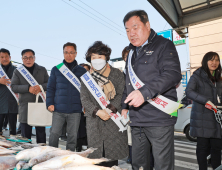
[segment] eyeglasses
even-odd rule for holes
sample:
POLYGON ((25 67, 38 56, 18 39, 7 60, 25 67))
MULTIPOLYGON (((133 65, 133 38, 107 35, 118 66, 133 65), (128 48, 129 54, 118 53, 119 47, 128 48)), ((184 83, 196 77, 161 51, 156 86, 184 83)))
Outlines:
POLYGON ((64 53, 66 55, 71 54, 72 55, 76 54, 76 52, 72 52, 68 53, 66 50, 64 53))
POLYGON ((26 56, 22 58, 22 59, 26 61, 29 60, 33 60, 34 58, 34 56, 27 57, 26 56))

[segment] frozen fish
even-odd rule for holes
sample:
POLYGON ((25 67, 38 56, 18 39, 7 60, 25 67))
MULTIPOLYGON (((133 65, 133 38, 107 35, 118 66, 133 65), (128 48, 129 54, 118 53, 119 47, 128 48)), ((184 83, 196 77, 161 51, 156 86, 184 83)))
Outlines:
POLYGON ((25 149, 30 149, 35 147, 44 146, 47 144, 43 143, 33 144, 29 143, 25 143, 20 146, 25 149))
POLYGON ((16 145, 16 144, 17 143, 6 140, 2 140, 1 138, 0 142, 0 146, 2 146, 6 148, 10 148, 16 145))
POLYGON ((19 161, 16 165, 16 169, 19 170, 21 170, 26 163, 26 161, 19 161))
POLYGON ((7 149, 3 147, 0 147, 0 155, 11 154, 16 152, 17 151, 7 149))
POLYGON ((29 163, 29 167, 31 167, 35 165, 48 160, 55 157, 60 156, 73 154, 77 154, 84 157, 89 157, 87 156, 95 150, 97 149, 94 148, 90 148, 85 151, 81 152, 74 152, 66 150, 52 150, 54 151, 44 153, 37 156, 31 159, 30 159, 29 163))
POLYGON ((40 147, 35 147, 31 149, 27 149, 20 152, 16 155, 16 160, 20 161, 21 160, 28 161, 32 158, 37 156, 43 153, 49 152, 54 150, 58 150, 58 148, 47 146, 38 146, 40 147))
POLYGON ((5 157, 0 157, 0 170, 2 170, 13 169, 16 165, 18 161, 15 159, 15 156, 3 156, 5 157))
POLYGON ((97 159, 92 159, 86 158, 76 154, 70 154, 72 155, 67 155, 55 157, 47 161, 41 163, 34 166, 33 166, 32 170, 37 170, 52 169, 60 168, 64 166, 69 164, 73 166, 82 165, 93 164, 97 164, 106 161, 108 161, 109 160, 105 158, 97 159))

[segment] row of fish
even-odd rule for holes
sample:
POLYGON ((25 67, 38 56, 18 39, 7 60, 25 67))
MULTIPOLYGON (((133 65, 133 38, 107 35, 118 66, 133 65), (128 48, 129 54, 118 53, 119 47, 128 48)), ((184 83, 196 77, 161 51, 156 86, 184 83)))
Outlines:
POLYGON ((54 169, 57 170, 61 169, 65 170, 78 169, 107 170, 120 170, 120 167, 113 167, 111 168, 94 165, 94 164, 98 164, 105 161, 109 160, 105 158, 97 159, 91 159, 87 158, 90 153, 97 149, 90 148, 85 151, 81 152, 74 152, 66 150, 62 150, 58 148, 47 146, 42 146, 46 144, 38 144, 24 143, 12 142, 2 138, 0 138, 0 170, 13 169, 15 167, 19 170, 27 169, 32 168, 32 170, 50 170, 54 169), (16 153, 17 151, 21 151, 16 155, 11 155, 16 153))

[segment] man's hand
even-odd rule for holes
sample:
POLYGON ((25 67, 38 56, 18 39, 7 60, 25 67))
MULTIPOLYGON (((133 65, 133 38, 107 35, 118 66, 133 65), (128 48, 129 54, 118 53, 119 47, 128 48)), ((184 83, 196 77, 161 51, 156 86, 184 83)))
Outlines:
POLYGON ((0 84, 7 85, 7 87, 10 83, 11 85, 11 83, 10 79, 8 79, 4 78, 7 76, 2 76, 4 77, 0 78, 0 84))
POLYGON ((121 116, 124 116, 125 120, 127 117, 128 109, 123 109, 121 113, 121 116))
POLYGON ((54 105, 50 105, 48 108, 49 111, 52 112, 54 111, 54 105))
POLYGON ((131 101, 128 105, 132 106, 137 107, 141 106, 145 101, 144 102, 144 98, 143 96, 139 90, 135 90, 129 94, 124 102, 125 103, 129 103, 127 102, 131 101))
POLYGON ((40 85, 35 85, 37 86, 30 86, 29 88, 29 92, 35 95, 37 95, 40 91, 41 93, 41 90, 39 86, 40 85))
POLYGON ((110 119, 112 117, 104 110, 98 110, 97 115, 98 116, 103 120, 105 121, 110 119))
POLYGON ((31 94, 35 94, 35 88, 31 86, 29 87, 29 91, 31 94))
POLYGON ((36 95, 40 92, 41 92, 40 86, 38 85, 34 86, 33 86, 35 90, 35 95, 36 95))

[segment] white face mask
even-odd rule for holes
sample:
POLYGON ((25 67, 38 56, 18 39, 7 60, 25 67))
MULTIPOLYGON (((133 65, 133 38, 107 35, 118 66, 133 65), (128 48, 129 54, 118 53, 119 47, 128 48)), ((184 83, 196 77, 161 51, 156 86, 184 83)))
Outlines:
POLYGON ((106 60, 102 59, 93 59, 95 60, 91 60, 91 63, 94 69, 95 68, 97 70, 101 70, 106 64, 106 60))

